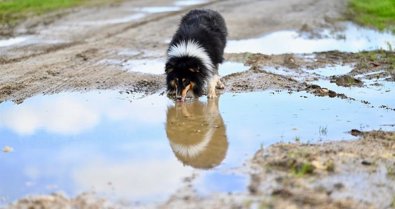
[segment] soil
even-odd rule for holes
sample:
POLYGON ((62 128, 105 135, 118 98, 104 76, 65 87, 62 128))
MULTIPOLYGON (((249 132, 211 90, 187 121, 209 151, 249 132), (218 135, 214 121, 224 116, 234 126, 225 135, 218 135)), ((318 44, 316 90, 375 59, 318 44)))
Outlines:
MULTIPOLYGON (((28 197, 6 207, 11 209, 28 208, 388 208, 395 207, 395 134, 380 132, 365 133, 354 130, 354 134, 360 134, 360 140, 317 144, 277 144, 258 151, 245 170, 251 177, 247 192, 235 194, 220 194, 210 197, 201 197, 196 194, 188 180, 182 189, 165 203, 152 205, 122 205, 98 198, 95 194, 82 194, 74 198, 69 198, 62 194, 28 197), (355 176, 362 179, 355 181, 355 176)), ((13 30, 14 35, 32 34, 43 40, 49 39, 59 41, 48 43, 42 42, 10 48, 0 49, 0 103, 9 100, 19 103, 37 94, 53 94, 65 91, 85 91, 99 89, 119 89, 126 92, 151 94, 165 91, 164 75, 159 75, 130 72, 117 65, 111 65, 103 61, 112 59, 126 61, 142 59, 163 59, 167 48, 167 43, 176 29, 180 16, 196 6, 185 7, 179 11, 149 14, 136 20, 114 24, 94 24, 91 28, 79 23, 104 17, 113 18, 125 12, 125 8, 168 5, 172 2, 164 0, 146 1, 138 0, 92 8, 80 8, 69 10, 61 15, 50 15, 50 21, 41 16, 28 21, 13 30), (121 54, 126 50, 133 51, 132 55, 121 54)), ((354 68, 348 75, 347 79, 333 78, 334 82, 346 85, 357 76, 377 69, 378 65, 384 72, 374 75, 393 81, 395 80, 393 65, 388 57, 394 57, 395 53, 378 51, 373 52, 380 55, 373 59, 364 52, 358 53, 348 53, 332 51, 305 55, 301 54, 268 55, 245 53, 225 54, 225 60, 241 62, 250 67, 247 71, 228 75, 222 78, 226 87, 222 92, 242 92, 261 91, 267 89, 278 89, 292 91, 307 91, 320 96, 339 97, 345 99, 354 99, 316 85, 308 85, 305 81, 319 79, 313 76, 301 74, 303 81, 290 76, 272 73, 265 68, 285 68, 291 72, 300 73, 302 68, 312 70, 329 65, 340 64, 353 64, 354 68)), ((253 0, 241 1, 229 0, 227 1, 210 1, 202 6, 220 11, 226 20, 229 31, 229 39, 241 39, 254 37, 274 31, 293 29, 315 36, 324 28, 341 31, 336 21, 343 19, 347 0, 281 0, 257 1, 253 0)))
MULTIPOLYGON (((115 24, 97 24, 91 27, 87 27, 79 22, 90 21, 104 17, 113 18, 126 12, 121 8, 133 8, 143 6, 151 6, 170 5, 171 1, 157 0, 148 2, 144 1, 128 1, 124 3, 104 7, 76 9, 63 15, 51 15, 51 22, 43 18, 41 25, 39 20, 35 19, 23 24, 16 29, 17 34, 25 33, 34 34, 41 39, 57 40, 59 42, 49 43, 40 43, 3 49, 0 56, 0 101, 9 100, 20 102, 27 98, 37 94, 50 94, 65 91, 75 91, 112 88, 141 91, 148 93, 157 92, 164 87, 164 76, 127 72, 118 66, 112 66, 99 61, 107 59, 116 59, 125 60, 145 58, 163 58, 167 47, 166 40, 169 40, 177 27, 180 16, 196 6, 187 7, 179 11, 164 13, 153 13, 135 21, 115 24), (119 51, 130 49, 137 52, 135 56, 131 57, 119 55, 119 51), (146 81, 144 88, 139 88, 141 79, 146 81)), ((226 19, 229 31, 229 39, 237 39, 253 37, 264 33, 286 29, 319 29, 325 27, 334 27, 332 22, 342 16, 345 0, 328 1, 297 0, 265 1, 250 1, 215 1, 207 3, 202 6, 220 11, 226 19), (261 12, 261 8, 265 8, 265 12, 261 12)), ((262 84, 258 88, 270 88, 270 84, 262 84)), ((273 59, 283 59, 283 55, 273 59)), ((244 81, 249 81, 247 76, 244 81)), ((232 79, 228 78, 230 84, 232 79)))
POLYGON ((395 187, 394 171, 395 141, 395 133, 371 132, 369 133, 361 133, 361 139, 350 142, 334 142, 322 144, 277 144, 268 149, 259 151, 255 156, 252 163, 260 170, 253 176, 250 186, 250 191, 258 195, 279 197, 276 201, 264 204, 272 204, 277 208, 284 208, 280 205, 294 206, 294 208, 387 208, 393 206, 395 187))

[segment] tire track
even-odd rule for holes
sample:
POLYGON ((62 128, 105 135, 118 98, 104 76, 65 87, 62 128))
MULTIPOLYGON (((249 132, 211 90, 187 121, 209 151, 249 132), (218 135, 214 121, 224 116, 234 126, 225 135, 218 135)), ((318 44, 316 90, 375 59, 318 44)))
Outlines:
MULTIPOLYGON (((115 36, 126 32, 131 29, 133 29, 144 26, 153 22, 161 20, 167 18, 176 16, 184 13, 189 10, 212 5, 221 2, 219 1, 213 1, 206 3, 197 5, 189 6, 173 12, 169 12, 162 14, 153 14, 148 16, 147 18, 137 22, 132 23, 120 23, 115 26, 111 25, 107 25, 103 26, 103 31, 106 28, 110 28, 119 27, 119 25, 126 25, 117 30, 107 34, 103 37, 99 37, 101 36, 96 37, 94 42, 100 42, 115 36)), ((68 49, 68 48, 85 44, 89 43, 91 42, 79 40, 81 41, 75 41, 71 43, 66 43, 55 45, 43 50, 44 51, 26 56, 20 56, 22 57, 8 59, 0 57, 0 65, 8 64, 13 63, 20 62, 27 59, 32 58, 62 50, 68 49)), ((22 47, 21 51, 24 49, 22 47)), ((225 0, 224 2, 229 0, 225 0)))

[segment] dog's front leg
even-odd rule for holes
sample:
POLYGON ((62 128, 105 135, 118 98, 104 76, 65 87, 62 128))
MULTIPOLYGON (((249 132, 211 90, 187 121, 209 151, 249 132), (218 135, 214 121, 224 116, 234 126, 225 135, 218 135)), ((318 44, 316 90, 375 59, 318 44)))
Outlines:
POLYGON ((218 81, 216 85, 216 88, 219 89, 224 89, 225 87, 225 86, 221 80, 219 78, 218 81))
POLYGON ((213 98, 217 97, 215 89, 216 89, 217 84, 219 80, 219 76, 217 75, 215 75, 211 77, 209 81, 208 88, 208 98, 213 98))

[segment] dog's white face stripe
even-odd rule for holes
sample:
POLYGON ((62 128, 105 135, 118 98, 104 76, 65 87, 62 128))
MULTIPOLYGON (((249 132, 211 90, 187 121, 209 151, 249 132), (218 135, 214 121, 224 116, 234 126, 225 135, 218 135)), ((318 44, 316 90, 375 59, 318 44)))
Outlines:
POLYGON ((169 58, 174 57, 179 57, 186 56, 195 57, 201 60, 206 68, 210 71, 211 74, 215 73, 214 72, 214 67, 208 54, 202 46, 197 42, 193 40, 190 40, 186 41, 182 41, 176 44, 171 46, 168 52, 168 56, 169 58))

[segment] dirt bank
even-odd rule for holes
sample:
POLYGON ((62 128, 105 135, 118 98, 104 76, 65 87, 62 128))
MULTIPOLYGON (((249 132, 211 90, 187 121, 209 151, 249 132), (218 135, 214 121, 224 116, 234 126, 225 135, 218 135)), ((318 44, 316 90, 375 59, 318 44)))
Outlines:
POLYGON ((258 196, 265 195, 276 197, 275 205, 279 208, 283 205, 293 206, 297 208, 382 208, 393 207, 395 187, 394 175, 395 133, 372 132, 370 133, 362 133, 362 139, 351 142, 335 142, 315 145, 303 144, 277 144, 266 150, 259 151, 255 156, 252 163, 259 169, 258 174, 253 175, 249 191, 258 196))

